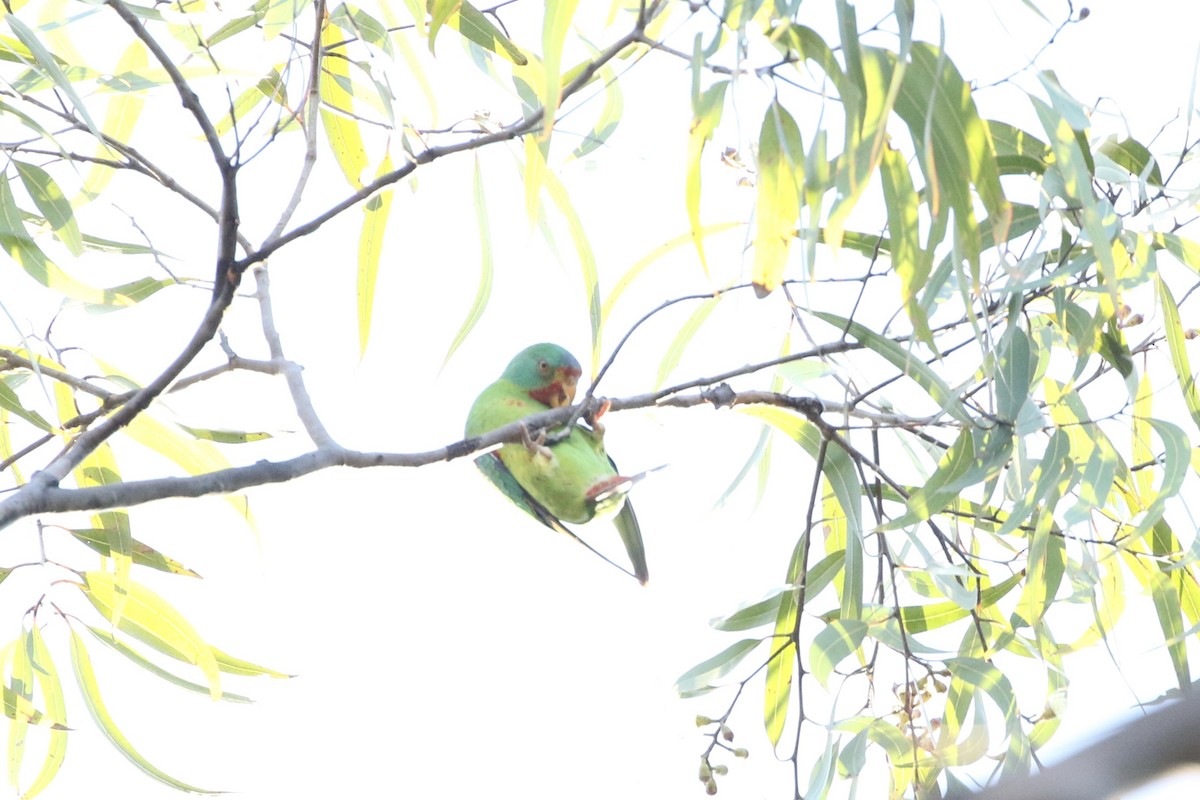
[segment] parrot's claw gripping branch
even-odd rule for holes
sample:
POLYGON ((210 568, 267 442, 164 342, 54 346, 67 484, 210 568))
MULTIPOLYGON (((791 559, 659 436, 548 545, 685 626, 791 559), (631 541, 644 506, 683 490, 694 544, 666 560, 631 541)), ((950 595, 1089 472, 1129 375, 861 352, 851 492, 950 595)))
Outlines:
POLYGON ((543 457, 550 460, 552 453, 546 445, 547 439, 547 433, 545 428, 537 428, 532 434, 527 425, 522 422, 520 425, 521 435, 521 441, 529 452, 543 457))
POLYGON ((588 394, 577 407, 562 431, 554 434, 560 438, 565 438, 573 428, 577 422, 581 419, 590 427, 597 436, 603 437, 604 426, 598 422, 599 418, 609 411, 613 403, 607 398, 598 398, 588 394))
POLYGON ((592 402, 583 404, 582 418, 592 430, 598 438, 602 438, 604 434, 604 428, 603 424, 599 422, 599 418, 609 411, 612 405, 610 400, 606 398, 596 401, 596 398, 589 398, 592 402), (592 403, 599 403, 593 407, 592 403))
POLYGON ((569 420, 561 427, 547 434, 545 430, 541 431, 546 442, 551 445, 555 444, 569 437, 577 422, 582 419, 597 439, 602 439, 604 434, 604 426, 599 422, 599 418, 609 411, 612 406, 611 400, 604 398, 586 397, 576 408, 569 420))

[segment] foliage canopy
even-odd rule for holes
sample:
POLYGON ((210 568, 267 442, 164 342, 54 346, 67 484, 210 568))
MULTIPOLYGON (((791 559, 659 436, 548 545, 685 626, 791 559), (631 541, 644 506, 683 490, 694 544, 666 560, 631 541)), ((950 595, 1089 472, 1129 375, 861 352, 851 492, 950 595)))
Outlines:
MULTIPOLYGON (((1098 126, 1063 77, 1028 66, 1005 85, 1022 91, 1023 108, 1000 120, 984 114, 978 88, 937 41, 933 4, 726 0, 474 5, 463 0, 351 3, 262 0, 247 6, 41 0, 9 3, 0 30, 1 243, 9 330, 0 349, 0 529, 43 537, 55 558, 3 565, 0 581, 27 567, 54 566, 2 652, 10 782, 27 798, 42 792, 59 771, 78 712, 67 708, 51 643, 64 642, 88 712, 118 751, 160 782, 196 793, 142 756, 108 712, 88 652, 96 640, 162 679, 227 701, 226 678, 285 675, 217 650, 139 572, 196 573, 136 538, 128 506, 222 492, 249 521, 245 490, 333 467, 423 466, 521 437, 516 426, 421 453, 361 452, 333 440, 274 324, 268 269, 296 269, 306 242, 340 220, 356 220, 357 345, 367 350, 398 185, 416 186, 435 163, 471 163, 455 192, 482 250, 479 280, 429 312, 468 308, 457 334, 435 346, 448 363, 484 316, 506 262, 493 255, 493 222, 504 217, 484 196, 490 153, 504 150, 521 182, 502 186, 580 279, 561 301, 587 319, 596 389, 642 325, 685 307, 687 316, 657 347, 658 376, 640 395, 612 398, 614 408, 730 406, 763 426, 732 491, 757 469, 761 493, 778 448, 799 446, 806 467, 770 490, 795 493, 794 546, 775 590, 713 623, 740 638, 678 678, 682 696, 724 692, 700 722, 700 778, 710 795, 737 756, 729 723, 735 707, 760 701, 764 741, 791 764, 796 797, 816 798, 884 763, 893 797, 952 791, 990 759, 1001 775, 1024 773, 1057 729, 1069 684, 1066 655, 1105 645, 1134 587, 1150 596, 1179 689, 1192 685, 1190 651, 1200 626, 1200 547, 1184 499, 1196 478, 1199 407, 1185 307, 1200 274, 1190 127, 1176 143, 1142 142, 1098 126), (607 287, 589 237, 605 223, 582 212, 568 176, 572 162, 603 163, 608 140, 630 125, 625 103, 647 86, 689 98, 687 115, 653 122, 682 156, 684 181, 653 196, 680 209, 685 229, 623 217, 619 223, 664 241, 607 287), (277 433, 210 428, 171 416, 163 398, 249 370, 280 376, 303 429, 284 440, 289 456, 264 462, 245 454, 277 433), (150 380, 136 380, 86 338, 113 317, 179 294, 205 299, 168 337, 181 343, 150 380), (258 314, 268 359, 243 358, 222 327, 242 307, 258 314), (180 474, 130 472, 112 446, 126 439, 158 453, 180 474), (741 366, 683 378, 697 352, 720 340, 741 366), (1013 683, 1032 666, 1045 684, 1037 707, 1024 707, 1013 683), (63 343, 51 331, 61 316, 85 338, 63 343), (641 318, 629 311, 635 296, 658 304, 641 318), (32 727, 44 752, 25 748, 32 727)), ((1047 39, 1082 16, 1026 2, 1021 14, 1054 16, 1047 39)), ((313 280, 351 281, 333 270, 313 280)), ((562 424, 569 410, 536 421, 562 424)))

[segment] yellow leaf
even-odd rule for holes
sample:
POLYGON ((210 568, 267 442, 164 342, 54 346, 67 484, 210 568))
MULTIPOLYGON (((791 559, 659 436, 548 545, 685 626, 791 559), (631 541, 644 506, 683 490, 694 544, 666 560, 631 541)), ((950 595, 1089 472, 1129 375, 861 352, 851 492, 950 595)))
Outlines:
MULTIPOLYGON (((389 189, 372 196, 363 204, 364 218, 358 246, 357 300, 360 358, 364 355, 368 343, 374 299, 374 291, 386 228, 394 192, 389 189)), ((390 156, 384 159, 379 169, 379 175, 391 172, 393 167, 390 156)))
POLYGON ((221 697, 219 668, 211 647, 205 643, 193 626, 175 609, 150 589, 131 581, 123 594, 118 588, 111 574, 103 571, 89 571, 84 574, 86 596, 96 609, 117 628, 171 657, 188 662, 198 667, 207 679, 211 696, 215 700, 221 697), (124 600, 124 614, 117 618, 114 613, 114 605, 124 600))
MULTIPOLYGON (((110 576, 118 588, 113 603, 113 623, 117 625, 123 612, 132 562, 133 540, 127 512, 120 510, 108 510, 91 515, 92 527, 103 531, 109 547, 109 555, 113 561, 114 572, 110 576)), ((103 442, 95 449, 73 471, 77 485, 81 488, 118 484, 122 481, 111 447, 107 442, 103 442)))
POLYGON ((353 95, 348 62, 344 52, 333 47, 343 40, 342 31, 332 24, 326 24, 321 35, 323 54, 319 89, 322 101, 321 118, 334 156, 350 184, 355 188, 362 188, 361 175, 367 164, 366 153, 357 121, 350 116, 353 111, 353 95))
POLYGON ((70 648, 73 670, 91 717, 109 740, 126 758, 155 779, 182 791, 200 794, 213 794, 217 793, 181 782, 164 773, 149 762, 135 749, 115 723, 105 704, 88 654, 81 638, 75 631, 71 629, 70 648))
MULTIPOLYGON (((101 130, 106 135, 118 142, 128 142, 144 106, 146 98, 141 92, 116 92, 109 101, 101 130)), ((84 205, 99 196, 111 180, 115 172, 111 167, 93 163, 87 173, 80 193, 72 199, 72 206, 84 205)), ((139 40, 135 40, 126 49, 117 63, 115 74, 142 71, 148 64, 145 45, 139 40)), ((101 144, 97 154, 103 158, 111 158, 117 155, 106 146, 101 144)))
POLYGON ((790 243, 794 237, 798 220, 802 187, 803 155, 799 131, 794 120, 779 103, 774 102, 764 117, 759 140, 755 238, 752 282, 758 295, 762 298, 779 287, 786 265, 790 243))
POLYGON ((543 28, 543 64, 544 80, 541 100, 544 112, 542 129, 540 137, 543 141, 548 140, 551 135, 561 96, 562 86, 561 63, 564 42, 576 10, 579 0, 547 0, 543 28))
POLYGON ((702 228, 700 220, 701 158, 705 147, 710 141, 721 119, 726 91, 731 82, 721 81, 714 84, 696 98, 694 104, 694 114, 689 133, 687 156, 687 172, 685 184, 685 201, 692 237, 703 269, 708 275, 708 267, 703 244, 702 228))
MULTIPOLYGON (((144 413, 138 415, 124 430, 128 436, 144 446, 166 457, 192 475, 198 475, 230 468, 231 464, 218 448, 209 442, 182 435, 175 429, 144 413)), ((245 498, 239 495, 228 495, 225 499, 254 531, 255 525, 245 498)), ((109 370, 109 374, 115 374, 114 370, 109 370)))
POLYGON ((60 680, 49 651, 41 635, 39 627, 35 624, 30 630, 35 679, 39 685, 46 709, 46 716, 51 724, 49 732, 47 753, 40 770, 22 796, 28 800, 42 791, 53 780, 65 758, 67 736, 65 703, 60 680))

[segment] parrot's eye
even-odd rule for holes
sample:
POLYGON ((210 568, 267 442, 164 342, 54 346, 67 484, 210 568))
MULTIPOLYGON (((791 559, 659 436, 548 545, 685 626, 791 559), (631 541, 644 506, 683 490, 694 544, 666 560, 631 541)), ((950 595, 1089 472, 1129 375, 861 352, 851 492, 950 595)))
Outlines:
POLYGON ((544 359, 539 361, 538 366, 539 371, 543 373, 547 373, 549 371, 550 367, 549 363, 544 359))

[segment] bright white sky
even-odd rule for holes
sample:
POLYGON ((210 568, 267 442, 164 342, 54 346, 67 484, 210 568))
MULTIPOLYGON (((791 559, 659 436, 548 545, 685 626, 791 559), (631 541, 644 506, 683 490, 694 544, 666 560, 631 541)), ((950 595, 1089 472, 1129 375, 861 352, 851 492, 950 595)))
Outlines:
MULTIPOLYGON (((645 589, 518 513, 464 461, 414 470, 337 471, 251 493, 258 539, 218 500, 165 502, 134 511, 135 534, 206 575, 204 583, 140 576, 179 606, 211 642, 236 655, 300 675, 292 681, 229 682, 227 688, 256 698, 253 707, 211 703, 146 679, 117 689, 126 665, 92 648, 111 711, 143 755, 172 775, 200 786, 238 791, 246 800, 328 796, 453 798, 491 792, 528 798, 701 797, 695 769, 705 742, 691 722, 697 714, 720 715, 730 698, 720 694, 682 703, 672 692, 676 676, 737 638, 709 630, 707 622, 779 584, 798 530, 791 484, 808 486, 808 466, 780 441, 769 496, 757 510, 749 485, 722 511, 711 508, 754 445, 757 425, 733 413, 698 410, 615 414, 609 421, 609 449, 627 471, 669 463, 633 496, 645 534, 653 579, 645 589)), ((523 345, 546 338, 566 344, 587 364, 587 325, 568 238, 558 236, 567 264, 559 266, 521 216, 513 160, 500 151, 485 155, 498 278, 492 305, 476 332, 439 376, 442 357, 474 293, 479 246, 470 205, 469 159, 420 171, 418 192, 397 191, 371 348, 357 363, 353 274, 358 213, 282 254, 272 265, 277 319, 289 357, 302 363, 317 406, 340 443, 363 449, 416 451, 454 441, 473 397, 523 345)), ((686 76, 674 61, 647 59, 625 81, 626 120, 594 163, 572 164, 563 173, 591 235, 605 287, 651 247, 685 230, 682 163, 688 118, 686 76)), ((1070 26, 1038 62, 1084 103, 1110 97, 1101 112, 1120 107, 1143 142, 1187 102, 1196 50, 1196 11, 1188 0, 1130 3, 1100 0, 1085 23, 1070 26)), ((1044 30, 1017 0, 946 4, 947 42, 962 74, 986 84, 1024 65, 1044 40, 1044 30)), ((76 797, 87 791, 137 798, 179 797, 118 759, 74 701, 69 758, 46 798, 76 797)), ((761 687, 752 685, 732 726, 752 756, 720 781, 722 797, 779 798, 791 791, 788 764, 774 762, 761 728, 761 687)), ((1133 693, 1104 659, 1072 672, 1070 714, 1050 752, 1069 748, 1133 705, 1133 693)), ((276 428, 286 401, 278 384, 249 375, 235 384, 255 394, 246 407, 213 413, 212 397, 235 381, 169 399, 181 418, 201 425, 276 428)), ((642 353, 614 369, 602 393, 621 396, 649 389, 665 337, 684 319, 679 314, 653 326, 632 343, 642 353)), ((624 299, 606 342, 610 348, 628 323, 700 275, 687 253, 662 271, 664 280, 624 299)), ((1166 656, 1117 637, 1117 654, 1143 700, 1172 681, 1166 656)), ((204 299, 197 295, 111 316, 111 341, 140 333, 167 313, 193 314, 204 299)), ((684 362, 677 376, 689 377, 749 361, 747 354, 703 350, 684 362)), ((248 306, 230 321, 232 343, 253 357, 255 320, 248 306)), ((1027 115, 1028 109, 1002 89, 980 97, 995 116, 1027 115)), ((728 212, 742 214, 748 204, 729 184, 709 180, 707 190, 727 194, 728 212)), ((146 376, 174 344, 146 342, 146 376)), ((739 139, 713 143, 745 150, 758 124, 754 118, 739 139)), ((344 184, 314 191, 319 204, 343 194, 344 184)), ((729 301, 745 317, 757 309, 749 297, 729 301)), ((74 322, 66 315, 57 340, 68 342, 74 322)), ((925 19, 925 38, 937 41, 936 20, 925 19)), ((207 274, 207 260, 182 271, 207 274)))

